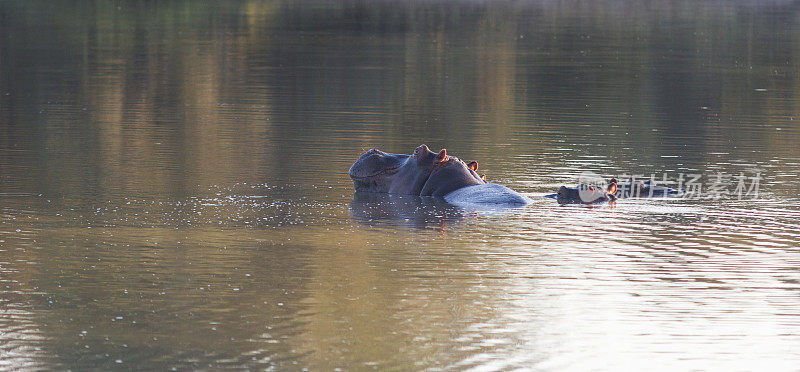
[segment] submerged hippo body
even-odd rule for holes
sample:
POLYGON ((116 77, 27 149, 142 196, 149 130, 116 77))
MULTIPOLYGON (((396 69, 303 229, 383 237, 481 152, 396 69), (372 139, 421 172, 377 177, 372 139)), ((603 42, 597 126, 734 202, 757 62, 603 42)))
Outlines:
POLYGON ((486 182, 482 176, 477 174, 477 162, 466 163, 455 157, 446 155, 446 150, 442 149, 438 154, 430 151, 426 145, 420 145, 412 155, 392 154, 372 149, 363 154, 350 168, 349 175, 353 180, 356 191, 442 197, 451 204, 469 206, 509 207, 526 205, 532 202, 529 198, 503 186, 486 182))
POLYGON ((620 198, 637 198, 660 197, 664 197, 682 195, 685 191, 678 190, 663 186, 656 185, 651 179, 643 182, 630 179, 627 183, 622 183, 618 185, 616 195, 620 198))
POLYGON ((384 193, 356 192, 349 206, 350 215, 363 224, 372 226, 387 223, 397 223, 421 228, 428 227, 439 227, 443 225, 460 223, 464 216, 464 211, 440 198, 421 197, 410 195, 403 195, 384 193))
POLYGON ((484 183, 484 184, 465 187, 455 190, 447 194, 443 197, 446 202, 459 206, 466 207, 519 206, 524 206, 533 202, 531 199, 512 190, 507 187, 493 183, 484 183))

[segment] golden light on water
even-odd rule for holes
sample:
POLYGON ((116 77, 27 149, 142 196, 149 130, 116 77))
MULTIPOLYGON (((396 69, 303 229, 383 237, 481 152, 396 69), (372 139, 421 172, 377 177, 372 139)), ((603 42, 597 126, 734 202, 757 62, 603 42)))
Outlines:
POLYGON ((500 370, 791 370, 800 360, 798 198, 798 73, 797 12, 791 4, 756 5, 741 2, 667 3, 510 2, 340 3, 336 2, 100 3, 85 4, 0 3, 0 158, 0 369, 144 370, 295 369, 500 370), (346 170, 366 148, 409 154, 422 143, 458 158, 477 161, 488 180, 518 190, 535 201, 523 209, 477 211, 456 208, 439 199, 392 195, 355 195, 346 170), (542 196, 576 184, 583 173, 592 172, 603 178, 654 174, 749 175, 762 175, 758 197, 622 199, 611 205, 563 206, 542 196))

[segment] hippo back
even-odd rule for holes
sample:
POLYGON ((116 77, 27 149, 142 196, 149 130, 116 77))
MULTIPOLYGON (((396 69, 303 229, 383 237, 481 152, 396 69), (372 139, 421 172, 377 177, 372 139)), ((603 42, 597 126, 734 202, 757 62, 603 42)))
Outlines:
POLYGON ((492 183, 485 183, 487 184, 473 185, 458 189, 449 193, 444 196, 445 201, 451 204, 463 207, 482 208, 495 208, 499 207, 503 208, 524 206, 533 203, 531 199, 504 186, 492 183))

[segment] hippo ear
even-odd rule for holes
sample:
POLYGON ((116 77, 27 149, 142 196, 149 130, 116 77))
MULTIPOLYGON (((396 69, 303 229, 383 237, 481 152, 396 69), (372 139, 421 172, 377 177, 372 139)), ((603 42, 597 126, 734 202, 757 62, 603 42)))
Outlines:
POLYGON ((472 161, 467 164, 468 168, 472 170, 473 171, 477 171, 478 167, 478 162, 476 161, 472 161))
POLYGON ((436 157, 435 162, 438 163, 445 161, 447 157, 446 150, 447 149, 442 149, 438 154, 436 157))
POLYGON ((617 190, 617 185, 614 181, 614 183, 612 183, 608 186, 607 193, 612 195, 616 194, 617 190))
POLYGON ((607 193, 612 195, 616 194, 618 187, 618 182, 616 178, 611 178, 609 182, 609 184, 607 188, 607 193))
POLYGON ((485 174, 481 174, 480 176, 483 181, 486 181, 486 176, 485 174))

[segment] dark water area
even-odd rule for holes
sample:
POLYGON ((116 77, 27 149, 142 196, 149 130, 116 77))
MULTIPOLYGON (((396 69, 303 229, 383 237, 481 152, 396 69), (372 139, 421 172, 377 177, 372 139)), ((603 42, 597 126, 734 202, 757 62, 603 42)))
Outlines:
POLYGON ((373 1, 81 2, 1 1, 0 6, 0 370, 192 369, 377 370, 566 370, 793 370, 800 364, 800 43, 800 6, 795 2, 498 1, 373 1), (480 164, 481 173, 534 199, 526 208, 487 211, 462 209, 435 198, 355 194, 346 170, 366 148, 408 154, 421 143, 480 164), (698 174, 695 197, 621 200, 613 206, 561 206, 542 196, 578 182, 587 171, 609 177, 685 179, 698 174))

